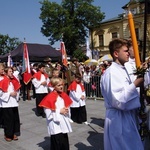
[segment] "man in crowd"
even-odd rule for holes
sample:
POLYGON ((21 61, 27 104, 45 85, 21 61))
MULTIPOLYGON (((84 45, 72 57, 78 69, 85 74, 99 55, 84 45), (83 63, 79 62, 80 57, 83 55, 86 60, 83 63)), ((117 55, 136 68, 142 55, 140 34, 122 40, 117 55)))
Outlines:
POLYGON ((44 59, 45 64, 46 62, 45 67, 45 71, 48 75, 50 78, 52 75, 52 70, 54 69, 51 62, 51 58, 48 57, 44 59))

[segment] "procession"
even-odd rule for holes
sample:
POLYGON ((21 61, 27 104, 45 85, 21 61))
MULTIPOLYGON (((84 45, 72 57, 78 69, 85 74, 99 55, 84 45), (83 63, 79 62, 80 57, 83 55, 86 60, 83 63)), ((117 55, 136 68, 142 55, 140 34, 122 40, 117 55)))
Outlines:
MULTIPOLYGON (((35 113, 38 118, 40 116, 47 119, 48 134, 50 135, 51 150, 59 149, 57 143, 61 138, 61 147, 66 150, 69 149, 69 141, 67 133, 72 132, 71 125, 73 123, 90 125, 87 119, 86 98, 99 97, 104 98, 106 110, 106 114, 112 111, 111 114, 112 118, 115 111, 120 111, 129 116, 128 121, 123 121, 125 119, 124 116, 122 122, 125 127, 128 126, 128 130, 123 132, 132 133, 132 130, 137 130, 134 134, 132 138, 131 133, 125 142, 122 138, 119 144, 122 140, 121 148, 122 145, 127 147, 126 149, 137 149, 139 146, 141 150, 144 149, 144 145, 141 141, 149 137, 148 130, 141 128, 141 127, 137 120, 144 124, 146 120, 143 116, 138 118, 140 103, 139 96, 140 92, 138 87, 143 83, 146 90, 150 82, 149 68, 150 58, 145 62, 143 63, 142 68, 146 68, 145 74, 134 74, 134 70, 136 63, 131 63, 129 62, 137 61, 134 55, 132 40, 114 39, 110 43, 110 53, 113 59, 112 61, 108 60, 105 60, 99 64, 91 63, 80 63, 77 58, 72 58, 72 62, 68 63, 66 57, 62 55, 62 63, 58 63, 52 65, 50 57, 45 59, 45 63, 33 64, 30 66, 29 62, 28 49, 26 43, 24 43, 24 57, 27 62, 26 70, 20 78, 20 74, 16 66, 8 66, 12 64, 9 61, 6 68, 2 62, 1 65, 1 79, 0 83, 1 95, 1 126, 4 130, 4 137, 5 141, 10 142, 18 140, 21 134, 20 127, 20 120, 18 108, 18 104, 20 100, 26 101, 30 101, 29 97, 31 98, 30 94, 32 89, 33 96, 32 98, 35 102, 35 113), (123 95, 128 98, 125 98, 120 99, 118 94, 112 93, 114 87, 119 88, 126 85, 125 95, 123 91, 123 95), (117 81, 105 78, 113 66, 118 68, 113 68, 112 73, 113 78, 116 76, 117 81), (113 42, 121 45, 120 51, 111 51, 111 47, 119 47, 117 46, 111 46, 113 42), (136 115, 134 121, 136 129, 132 129, 134 127, 129 122, 130 117, 136 115), (124 70, 121 66, 126 66, 125 73, 121 75, 122 71, 117 72, 119 66, 124 70), (105 92, 107 85, 116 85, 110 88, 112 94, 105 92), (63 128, 56 123, 59 122, 59 117, 64 117, 60 120, 67 120, 63 123, 63 128), (30 87, 23 91, 22 92, 21 85, 24 81, 24 86, 30 87), (98 91, 101 93, 92 92, 97 89, 97 85, 100 86, 98 91), (137 148, 135 146, 134 142, 138 141, 137 148), (97 80, 97 76, 102 79, 97 80), (139 134, 138 130, 142 130, 140 134, 139 134), (144 84, 143 76, 146 82, 144 84), (53 135, 57 135, 59 137, 51 136, 53 135), (129 72, 128 76, 126 76, 127 72, 129 72), (121 79, 125 77, 125 81, 121 79), (111 95, 115 94, 111 99, 111 95), (55 101, 54 97, 58 98, 55 101), (32 73, 30 75, 30 68, 32 73), (111 84, 107 81, 113 82, 111 84), (110 102, 107 104, 108 99, 110 102), (135 139, 134 141, 129 138, 135 139), (120 56, 119 53, 123 53, 120 56), (117 78, 119 74, 120 78, 117 78), (127 82, 126 84, 122 82, 127 82), (131 140, 131 145, 129 144, 131 140), (128 122, 128 124, 124 123, 128 122), (29 89, 29 96, 28 94, 29 89)), ((105 119, 104 144, 105 149, 111 149, 111 143, 113 140, 113 146, 118 147, 118 140, 115 141, 115 134, 114 136, 107 134, 107 129, 112 126, 112 133, 115 127, 121 127, 122 125, 116 125, 117 120, 114 122, 115 126, 111 123, 110 127, 105 119), (108 141, 107 136, 112 137, 112 141, 108 141)), ((145 107, 149 105, 149 95, 146 95, 144 102, 145 107)), ((120 133, 118 133, 115 129, 116 136, 120 137, 120 133)), ((125 138, 129 135, 126 135, 121 137, 125 138)), ((147 113, 145 108, 143 113, 147 113)), ((116 119, 120 119, 115 114, 116 119)), ((150 126, 149 122, 146 123, 150 126)))
POLYGON ((150 31, 149 11, 150 1, 130 1, 121 7, 125 12, 118 15, 118 17, 102 21, 106 15, 100 11, 100 7, 93 6, 92 2, 62 1, 60 5, 55 2, 45 1, 40 2, 41 6, 41 11, 40 18, 43 24, 40 31, 48 38, 50 44, 27 43, 25 37, 23 42, 19 42, 17 38, 10 39, 8 35, 6 36, 1 35, 0 62, 0 150, 12 149, 17 150, 113 150, 150 150, 150 31), (15 47, 6 45, 4 43, 15 41, 15 47), (60 47, 56 49, 52 47, 55 42, 58 42, 60 47), (96 15, 89 15, 92 11, 96 15), (57 15, 57 21, 51 21, 56 19, 57 15), (83 11, 86 6, 85 12, 83 11))

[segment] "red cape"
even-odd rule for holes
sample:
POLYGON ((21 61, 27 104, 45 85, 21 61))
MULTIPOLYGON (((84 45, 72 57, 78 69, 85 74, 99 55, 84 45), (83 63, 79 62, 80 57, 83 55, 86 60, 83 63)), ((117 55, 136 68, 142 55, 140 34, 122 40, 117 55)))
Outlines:
POLYGON ((72 101, 68 95, 64 92, 63 92, 60 94, 59 95, 56 91, 52 91, 52 92, 48 94, 48 95, 44 97, 42 101, 40 102, 39 106, 42 107, 47 108, 52 110, 56 110, 56 108, 55 104, 57 100, 58 96, 62 97, 62 98, 64 101, 65 107, 69 107, 71 105, 72 101))
POLYGON ((10 82, 12 82, 12 83, 14 87, 15 92, 16 91, 20 89, 21 86, 18 80, 13 76, 13 78, 11 79, 6 76, 4 76, 3 80, 0 81, 0 88, 3 92, 7 92, 8 88, 10 82))
POLYGON ((49 82, 48 85, 48 87, 52 87, 51 82, 49 82))
POLYGON ((80 86, 83 92, 84 90, 85 92, 85 89, 82 83, 78 83, 75 81, 73 81, 68 88, 68 91, 76 91, 76 89, 77 85, 81 85, 80 86))
MULTIPOLYGON (((39 71, 33 75, 33 78, 37 78, 35 79, 39 80, 41 79, 41 75, 42 75, 41 71, 39 71)), ((48 75, 44 73, 43 75, 44 75, 47 80, 48 76, 48 75)))

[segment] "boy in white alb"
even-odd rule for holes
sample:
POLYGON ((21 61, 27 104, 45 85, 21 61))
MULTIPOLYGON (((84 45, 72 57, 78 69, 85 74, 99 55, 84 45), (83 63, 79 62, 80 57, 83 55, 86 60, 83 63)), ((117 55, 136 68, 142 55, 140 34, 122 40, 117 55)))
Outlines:
POLYGON ((18 102, 19 94, 19 90, 21 86, 18 80, 13 75, 13 71, 11 67, 7 67, 9 68, 5 68, 5 74, 6 74, 2 80, 0 82, 0 96, 1 94, 0 102, 2 107, 3 117, 4 132, 4 136, 5 140, 9 142, 13 140, 18 140, 18 139, 17 135, 19 134, 20 136, 20 123, 18 107, 19 106, 18 102))
POLYGON ((50 93, 43 99, 39 105, 41 107, 43 107, 45 112, 46 116, 48 131, 49 135, 51 136, 50 141, 51 139, 51 150, 69 150, 69 145, 68 134, 66 133, 72 132, 72 129, 69 120, 69 113, 68 115, 70 104, 71 106, 72 101, 69 97, 64 91, 63 93, 63 86, 64 84, 62 79, 57 77, 58 78, 51 78, 51 84, 54 88, 54 90, 50 93))
POLYGON ((42 108, 38 106, 41 101, 48 93, 48 85, 50 81, 49 77, 48 76, 45 72, 45 65, 43 64, 39 64, 38 69, 39 71, 33 75, 32 84, 33 84, 35 88, 36 98, 36 107, 37 115, 39 116, 43 116, 41 117, 45 118, 45 114, 43 108, 42 108))
POLYGON ((106 110, 105 120, 104 135, 104 149, 109 150, 144 150, 144 149, 138 129, 137 124, 137 117, 135 113, 135 110, 140 107, 139 93, 138 93, 137 89, 144 81, 145 80, 141 77, 137 78, 134 82, 132 82, 126 69, 124 65, 128 61, 129 57, 129 52, 128 48, 127 41, 126 41, 122 39, 113 39, 109 44, 109 50, 112 57, 113 57, 113 61, 111 65, 105 72, 102 76, 101 79, 101 83, 100 87, 101 87, 102 94, 104 98, 106 110))
POLYGON ((82 78, 80 74, 78 72, 76 75, 75 73, 75 78, 73 82, 69 85, 68 92, 69 90, 69 96, 72 100, 73 102, 70 108, 71 115, 71 119, 75 122, 78 123, 82 124, 80 123, 85 123, 87 126, 89 123, 87 121, 86 102, 85 104, 86 96, 84 86, 81 82, 81 78, 82 78))
MULTIPOLYGON (((52 78, 54 78, 59 77, 60 73, 60 71, 59 70, 55 68, 55 69, 52 70, 52 78)), ((48 87, 50 92, 51 92, 55 89, 54 88, 51 84, 51 82, 49 82, 48 87)))

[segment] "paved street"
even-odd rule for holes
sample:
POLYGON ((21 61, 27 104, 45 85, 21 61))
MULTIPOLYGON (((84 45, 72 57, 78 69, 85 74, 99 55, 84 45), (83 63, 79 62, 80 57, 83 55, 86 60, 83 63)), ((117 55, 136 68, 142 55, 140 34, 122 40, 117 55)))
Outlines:
MULTIPOLYGON (((35 100, 23 101, 22 100, 18 103, 20 104, 19 108, 20 112, 21 128, 21 136, 20 136, 18 141, 6 142, 4 139, 3 133, 3 129, 0 129, 0 150, 10 150, 8 149, 15 150, 49 150, 50 148, 50 140, 48 136, 46 124, 46 119, 41 117, 37 117, 35 114, 35 100)), ((103 134, 104 116, 104 112, 103 101, 97 100, 98 101, 91 100, 87 100, 87 104, 88 122, 92 122, 91 123, 88 127, 88 125, 72 123, 72 126, 73 132, 69 134, 70 148, 70 150, 103 150, 103 134)))
MULTIPOLYGON (((50 139, 48 136, 46 124, 46 119, 41 117, 37 117, 35 114, 35 100, 23 101, 21 99, 19 108, 20 112, 21 128, 21 136, 20 136, 18 141, 6 142, 4 139, 3 133, 3 129, 0 129, 0 150, 10 150, 8 149, 15 150, 50 150, 50 139)), ((103 106, 103 101, 101 100, 87 100, 87 105, 88 121, 92 124, 88 125, 72 123, 73 132, 69 134, 70 148, 70 150, 103 150, 103 133, 104 119, 105 109, 103 106)), ((146 150, 150 150, 150 147, 146 149, 146 150)))

